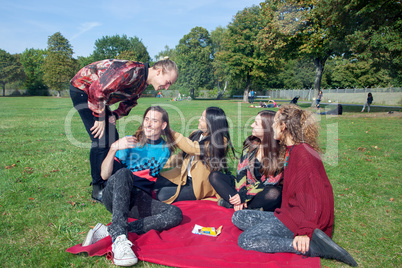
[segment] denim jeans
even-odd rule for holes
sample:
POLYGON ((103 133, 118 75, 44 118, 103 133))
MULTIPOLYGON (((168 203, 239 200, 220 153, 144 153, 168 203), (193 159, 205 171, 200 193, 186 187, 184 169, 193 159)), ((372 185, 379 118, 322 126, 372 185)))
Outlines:
POLYGON ((70 95, 74 106, 78 112, 82 120, 92 142, 91 146, 90 155, 91 174, 92 178, 92 184, 104 184, 104 181, 101 177, 101 165, 107 154, 109 150, 110 145, 115 141, 119 139, 118 133, 114 124, 110 124, 108 120, 108 115, 110 115, 109 109, 107 106, 106 118, 104 118, 106 124, 105 127, 105 131, 103 137, 99 139, 94 137, 90 130, 93 126, 95 122, 94 117, 91 111, 88 106, 88 96, 85 92, 70 85, 70 95))

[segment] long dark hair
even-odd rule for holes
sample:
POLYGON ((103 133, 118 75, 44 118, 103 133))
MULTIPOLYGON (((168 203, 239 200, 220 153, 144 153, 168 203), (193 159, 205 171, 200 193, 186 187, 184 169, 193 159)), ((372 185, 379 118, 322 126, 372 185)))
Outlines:
POLYGON ((143 128, 144 120, 148 112, 152 110, 152 111, 156 111, 161 113, 162 115, 162 122, 166 122, 167 123, 166 128, 162 131, 161 135, 164 139, 171 154, 173 153, 176 148, 175 141, 171 132, 169 121, 168 113, 162 107, 158 106, 151 106, 145 110, 143 117, 143 120, 141 126, 139 127, 134 135, 137 139, 140 147, 144 146, 147 142, 147 138, 145 134, 144 136, 143 128))
MULTIPOLYGON (((200 158, 207 167, 212 171, 220 171, 222 170, 227 171, 227 161, 226 157, 229 151, 231 150, 234 156, 234 149, 232 145, 230 136, 229 131, 229 127, 227 119, 225 113, 221 108, 217 107, 209 107, 205 110, 206 114, 207 131, 208 135, 199 142, 201 150, 200 158), (208 145, 205 144, 208 142, 208 145)), ((192 133, 189 138, 194 141, 199 141, 200 137, 203 132, 199 130, 192 133)), ((183 155, 185 158, 186 154, 183 155)))
MULTIPOLYGON (((257 113, 260 115, 264 132, 263 137, 263 145, 262 143, 263 156, 259 172, 267 177, 270 175, 274 176, 279 169, 280 157, 279 159, 280 151, 280 146, 279 141, 275 140, 273 131, 272 126, 276 112, 268 110, 264 110, 257 113)), ((262 141, 257 137, 251 135, 244 141, 243 146, 243 150, 249 148, 250 156, 249 163, 252 176, 254 177, 254 170, 255 158, 260 147, 262 141)))

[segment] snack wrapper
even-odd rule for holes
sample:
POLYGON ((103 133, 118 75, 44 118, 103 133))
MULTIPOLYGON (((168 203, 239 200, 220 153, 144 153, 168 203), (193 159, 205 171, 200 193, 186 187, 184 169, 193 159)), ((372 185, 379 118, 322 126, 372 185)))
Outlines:
POLYGON ((195 225, 192 231, 193 234, 203 235, 216 237, 217 236, 220 234, 223 226, 217 227, 219 228, 211 227, 205 227, 195 224, 195 225))

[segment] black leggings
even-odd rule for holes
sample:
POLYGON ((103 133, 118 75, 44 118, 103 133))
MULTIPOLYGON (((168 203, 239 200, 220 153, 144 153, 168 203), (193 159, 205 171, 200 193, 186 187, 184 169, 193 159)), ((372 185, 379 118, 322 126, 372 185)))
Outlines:
MULTIPOLYGON (((162 201, 166 200, 175 195, 178 185, 175 184, 171 182, 171 181, 160 175, 158 175, 157 180, 154 186, 154 188, 157 192, 156 194, 156 198, 161 201, 162 201)), ((196 196, 195 196, 192 183, 192 179, 188 176, 186 185, 181 186, 181 188, 178 196, 174 201, 174 202, 187 200, 196 200, 196 196)))
MULTIPOLYGON (((275 209, 280 207, 282 196, 282 187, 280 186, 266 185, 263 190, 254 196, 252 200, 247 203, 248 208, 253 209, 262 207, 266 211, 274 211, 275 209)), ((216 191, 225 201, 229 202, 229 197, 238 194, 237 190, 235 188, 235 184, 234 177, 229 175, 224 174, 220 172, 212 172, 209 176, 209 181, 216 191)))

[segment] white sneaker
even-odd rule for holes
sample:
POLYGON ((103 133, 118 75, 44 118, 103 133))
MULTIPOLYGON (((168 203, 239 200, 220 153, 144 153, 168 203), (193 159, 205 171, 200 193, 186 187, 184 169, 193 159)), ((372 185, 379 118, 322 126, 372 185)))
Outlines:
POLYGON ((113 261, 115 265, 120 266, 130 266, 135 265, 138 261, 138 260, 135 254, 131 248, 132 244, 127 238, 126 235, 121 235, 117 237, 112 246, 113 257, 113 261))
POLYGON ((109 234, 106 226, 100 223, 98 223, 94 228, 89 231, 83 243, 82 242, 82 246, 88 246, 93 244, 108 236, 109 236, 109 234))

